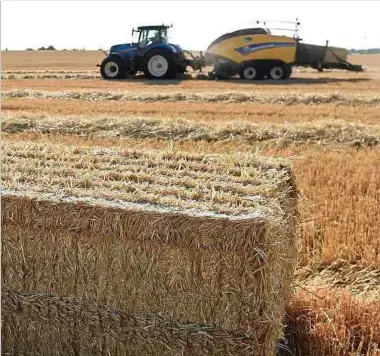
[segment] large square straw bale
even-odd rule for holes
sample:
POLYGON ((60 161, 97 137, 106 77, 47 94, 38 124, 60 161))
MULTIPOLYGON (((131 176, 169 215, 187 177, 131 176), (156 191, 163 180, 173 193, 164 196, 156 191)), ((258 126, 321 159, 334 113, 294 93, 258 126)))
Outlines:
MULTIPOLYGON (((71 345, 72 354, 76 354, 73 336, 78 328, 76 322, 85 325, 89 321, 78 314, 71 329, 66 329, 64 311, 53 318, 49 318, 51 303, 69 297, 72 308, 115 310, 132 318, 143 315, 177 325, 203 325, 208 339, 221 332, 227 339, 215 337, 218 347, 196 337, 196 332, 175 332, 169 337, 178 339, 163 342, 166 330, 156 331, 162 327, 136 326, 132 334, 153 341, 145 345, 133 344, 142 354, 202 354, 189 352, 203 343, 203 354, 245 354, 233 347, 243 347, 260 355, 268 355, 274 352, 276 343, 281 334, 285 304, 289 297, 295 260, 295 223, 296 201, 294 182, 289 168, 284 162, 244 155, 234 157, 191 155, 178 153, 113 150, 75 149, 51 145, 9 144, 4 150, 2 212, 3 241, 2 283, 10 289, 4 296, 5 304, 21 299, 21 311, 11 307, 5 309, 5 326, 14 331, 5 334, 7 346, 16 344, 15 335, 22 332, 23 348, 34 343, 50 344, 45 347, 59 355, 59 346, 48 338, 48 330, 58 330, 68 337, 62 339, 71 345), (28 319, 32 325, 52 325, 44 331, 39 327, 25 329, 28 319), (46 310, 45 314, 36 313, 32 310, 46 310), (185 338, 185 348, 179 348, 185 338), (239 340, 244 334, 243 346, 239 340), (219 345, 224 352, 217 352, 219 345), (161 350, 167 344, 166 353, 161 350)), ((112 338, 102 335, 103 347, 111 352, 134 352, 119 348, 127 334, 119 327, 114 329, 112 338)), ((95 351, 95 329, 102 333, 99 323, 88 335, 80 336, 81 354, 89 354, 92 344, 95 351)))

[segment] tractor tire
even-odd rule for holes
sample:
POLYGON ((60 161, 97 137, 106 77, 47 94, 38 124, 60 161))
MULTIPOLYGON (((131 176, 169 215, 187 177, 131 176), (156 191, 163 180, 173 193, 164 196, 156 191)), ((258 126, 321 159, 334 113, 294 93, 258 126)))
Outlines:
POLYGON ((143 65, 143 71, 146 78, 151 79, 172 79, 176 78, 177 72, 177 67, 172 54, 165 50, 161 49, 151 49, 146 55, 143 65))
POLYGON ((247 63, 241 70, 240 75, 241 79, 248 80, 258 80, 263 79, 264 76, 263 73, 262 69, 258 66, 252 63, 247 63))
POLYGON ((276 80, 280 80, 285 79, 287 73, 286 66, 283 64, 274 64, 269 70, 268 75, 269 79, 276 80))
POLYGON ((126 77, 126 70, 125 65, 120 58, 111 55, 104 59, 102 63, 101 64, 100 71, 103 78, 107 80, 118 79, 122 79, 126 77))

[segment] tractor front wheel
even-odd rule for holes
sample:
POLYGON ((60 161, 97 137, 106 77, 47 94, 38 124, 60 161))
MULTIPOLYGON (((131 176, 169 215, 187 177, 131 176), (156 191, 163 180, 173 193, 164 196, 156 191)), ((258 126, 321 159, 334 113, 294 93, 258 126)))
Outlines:
POLYGON ((147 53, 146 57, 144 61, 143 70, 146 78, 151 79, 172 79, 176 77, 176 66, 172 54, 165 50, 159 49, 153 49, 147 53))
POLYGON ((100 71, 103 78, 108 80, 113 79, 121 79, 125 78, 126 74, 126 71, 124 63, 118 58, 115 56, 108 56, 110 57, 105 58, 101 64, 101 66, 100 71))

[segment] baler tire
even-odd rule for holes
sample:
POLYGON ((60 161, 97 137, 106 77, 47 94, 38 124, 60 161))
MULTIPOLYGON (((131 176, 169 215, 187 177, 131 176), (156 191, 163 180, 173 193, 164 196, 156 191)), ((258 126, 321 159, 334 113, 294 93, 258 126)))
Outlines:
POLYGON ((103 78, 107 80, 120 79, 122 79, 126 77, 126 69, 124 64, 120 58, 111 55, 104 59, 102 63, 101 62, 100 72, 103 78), (111 75, 112 69, 113 68, 117 68, 116 70, 116 74, 113 76, 111 75))
POLYGON ((175 64, 174 59, 172 54, 165 50, 159 49, 151 49, 147 54, 143 64, 143 70, 144 74, 147 79, 157 79, 155 80, 164 79, 175 79, 177 74, 177 67, 175 64), (166 71, 163 75, 159 76, 152 74, 149 68, 149 63, 151 59, 156 56, 157 59, 162 56, 166 61, 168 67, 166 71))
POLYGON ((281 64, 276 64, 270 68, 268 74, 268 78, 274 80, 281 80, 285 79, 286 73, 285 65, 281 64), (280 71, 277 76, 275 70, 280 70, 280 71))
POLYGON ((258 80, 263 79, 264 75, 261 68, 260 68, 255 65, 251 64, 246 64, 241 70, 240 74, 240 78, 244 80, 258 80), (247 69, 248 69, 250 68, 255 72, 253 76, 252 74, 252 77, 248 77, 246 76, 250 73, 247 73, 247 69))

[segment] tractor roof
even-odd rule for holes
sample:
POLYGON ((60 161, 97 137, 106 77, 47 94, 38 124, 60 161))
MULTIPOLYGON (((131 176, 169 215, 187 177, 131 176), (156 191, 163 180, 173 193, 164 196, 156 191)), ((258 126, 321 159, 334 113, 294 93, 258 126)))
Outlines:
POLYGON ((162 25, 149 25, 145 26, 140 26, 137 28, 139 32, 140 31, 146 29, 158 30, 163 29, 167 29, 171 27, 172 26, 162 25))

